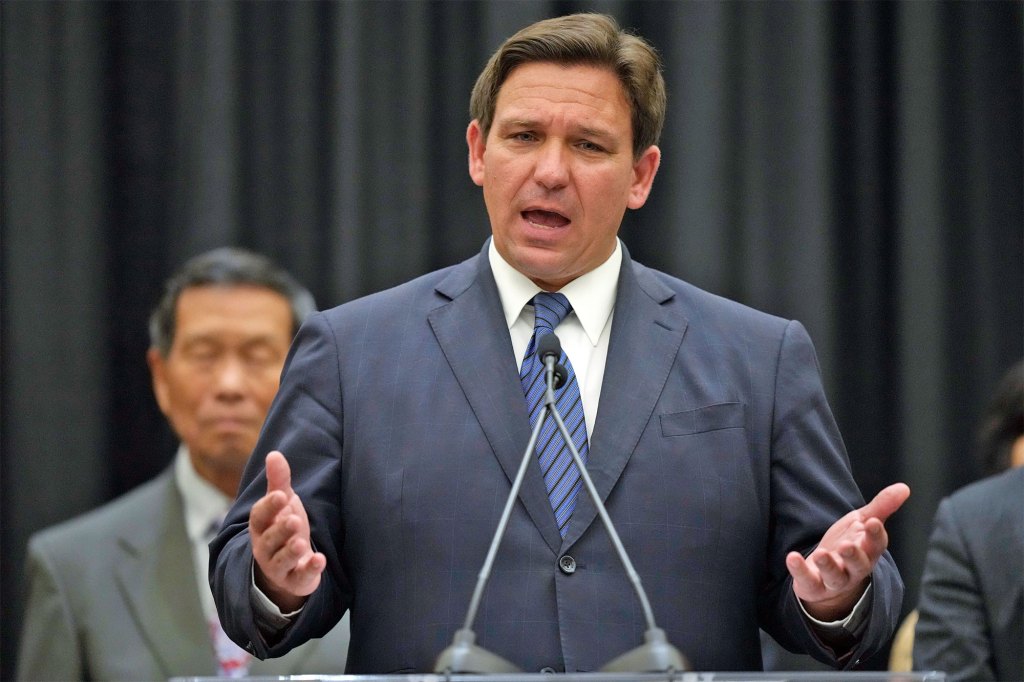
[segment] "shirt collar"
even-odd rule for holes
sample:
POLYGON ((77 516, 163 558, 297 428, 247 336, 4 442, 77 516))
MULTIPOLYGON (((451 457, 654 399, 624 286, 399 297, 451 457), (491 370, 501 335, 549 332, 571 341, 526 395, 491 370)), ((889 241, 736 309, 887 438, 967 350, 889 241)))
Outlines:
MULTIPOLYGON (((613 309, 622 259, 621 242, 616 238, 615 250, 606 261, 593 270, 566 284, 560 291, 569 301, 591 343, 596 345, 613 309)), ((524 275, 516 270, 500 256, 491 238, 488 253, 489 260, 499 293, 507 326, 511 328, 519 317, 525 305, 542 289, 524 275)))
POLYGON ((187 447, 183 444, 178 449, 174 465, 175 480, 183 498, 186 527, 189 538, 194 542, 201 540, 207 542, 211 527, 215 524, 219 526, 232 501, 218 489, 199 475, 193 464, 187 447))

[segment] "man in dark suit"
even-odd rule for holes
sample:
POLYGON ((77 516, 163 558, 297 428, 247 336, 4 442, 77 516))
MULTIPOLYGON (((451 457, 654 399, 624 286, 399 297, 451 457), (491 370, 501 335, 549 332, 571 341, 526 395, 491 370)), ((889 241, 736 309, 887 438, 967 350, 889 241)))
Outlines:
POLYGON ((914 670, 944 670, 950 680, 1024 680, 1024 361, 1016 363, 1002 380, 983 421, 978 438, 978 456, 989 477, 964 487, 941 501, 937 512, 926 558, 913 643, 914 670))
POLYGON ((914 670, 945 670, 948 680, 1024 680, 1024 467, 1017 467, 962 488, 941 502, 937 512, 925 565, 913 647, 914 670))
MULTIPOLYGON (((476 258, 310 318, 295 340, 269 420, 245 475, 245 487, 211 548, 211 582, 227 632, 257 656, 275 656, 328 629, 345 612, 351 613, 350 673, 429 671, 465 616, 475 581, 536 419, 536 340, 556 329, 570 378, 557 397, 575 443, 650 596, 659 626, 697 669, 760 669, 759 624, 786 645, 837 665, 851 667, 889 640, 901 606, 902 584, 886 548, 884 521, 910 493, 902 483, 889 487, 864 507, 823 392, 812 346, 802 326, 722 299, 632 261, 617 235, 624 212, 644 205, 661 159, 657 143, 665 112, 665 90, 656 53, 643 40, 619 30, 610 18, 588 13, 539 22, 514 35, 492 57, 473 89, 468 137, 470 177, 482 187, 493 235, 476 258)), ((641 643, 645 617, 561 437, 541 435, 537 465, 528 468, 475 623, 478 644, 527 671, 589 671, 641 643)))
POLYGON ((315 310, 312 296, 290 276, 264 258, 238 249, 218 249, 193 258, 168 281, 167 291, 151 317, 151 346, 148 355, 157 402, 182 442, 173 464, 160 476, 98 509, 31 537, 28 561, 29 594, 20 647, 18 678, 26 680, 162 680, 172 677, 252 674, 339 673, 344 667, 348 636, 347 623, 340 623, 323 642, 308 644, 275 661, 256 661, 226 638, 220 628, 206 578, 208 542, 237 491, 240 477, 276 389, 290 341, 302 320, 315 310))

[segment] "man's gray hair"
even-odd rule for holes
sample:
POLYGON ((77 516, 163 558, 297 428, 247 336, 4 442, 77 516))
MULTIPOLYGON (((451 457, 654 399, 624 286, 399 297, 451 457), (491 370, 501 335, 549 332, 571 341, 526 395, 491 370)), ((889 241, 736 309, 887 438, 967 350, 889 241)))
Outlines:
POLYGON ((264 256, 236 247, 221 247, 190 258, 165 284, 164 294, 149 318, 150 344, 165 357, 169 354, 173 344, 176 325, 176 304, 182 292, 192 287, 209 286, 254 286, 269 289, 282 295, 288 300, 291 310, 294 334, 309 315, 316 311, 315 301, 311 293, 286 271, 264 256))

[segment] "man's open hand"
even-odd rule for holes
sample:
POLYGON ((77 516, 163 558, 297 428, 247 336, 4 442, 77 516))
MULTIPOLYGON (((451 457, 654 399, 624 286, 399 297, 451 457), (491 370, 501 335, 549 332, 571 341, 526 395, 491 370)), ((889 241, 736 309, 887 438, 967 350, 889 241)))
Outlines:
POLYGON ((786 558, 786 565, 793 578, 794 591, 810 615, 819 620, 829 622, 846 617, 863 594, 874 566, 888 546, 888 537, 884 523, 910 496, 910 488, 902 483, 895 483, 883 489, 866 505, 843 516, 827 531, 816 549, 806 558, 797 552, 790 552, 786 558))
POLYGON ((283 454, 275 450, 266 456, 267 492, 250 510, 249 528, 256 567, 255 576, 257 586, 286 614, 301 607, 306 597, 318 587, 326 562, 324 554, 312 550, 308 517, 300 499, 291 488, 289 466, 283 454))

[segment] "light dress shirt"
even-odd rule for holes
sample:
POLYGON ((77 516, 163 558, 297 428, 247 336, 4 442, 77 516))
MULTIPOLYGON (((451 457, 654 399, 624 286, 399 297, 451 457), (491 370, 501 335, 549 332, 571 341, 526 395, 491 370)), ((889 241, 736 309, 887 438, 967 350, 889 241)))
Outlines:
MULTIPOLYGON (((555 330, 562 348, 572 365, 580 389, 588 438, 592 435, 599 403, 608 349, 613 311, 621 262, 621 246, 617 239, 615 249, 607 260, 596 268, 565 285, 558 293, 565 295, 573 309, 555 330)), ((491 240, 488 252, 489 262, 496 282, 518 367, 520 368, 528 345, 534 331, 535 314, 531 299, 543 290, 526 276, 516 270, 503 259, 491 240)))
POLYGON ((230 505, 232 500, 216 487, 201 477, 193 466, 186 446, 180 445, 174 462, 176 484, 182 496, 186 529, 191 545, 195 572, 204 614, 208 622, 218 618, 213 596, 210 588, 208 575, 209 552, 208 543, 219 527, 230 505))
POLYGON ((194 467, 187 446, 181 445, 178 450, 174 464, 175 481, 182 497, 187 535, 191 544, 193 563, 202 609, 217 660, 221 677, 242 677, 247 673, 251 657, 247 652, 229 639, 221 627, 208 576, 209 550, 208 544, 218 531, 232 500, 219 489, 200 476, 194 467))

